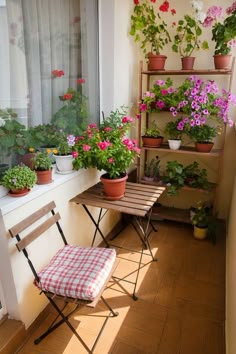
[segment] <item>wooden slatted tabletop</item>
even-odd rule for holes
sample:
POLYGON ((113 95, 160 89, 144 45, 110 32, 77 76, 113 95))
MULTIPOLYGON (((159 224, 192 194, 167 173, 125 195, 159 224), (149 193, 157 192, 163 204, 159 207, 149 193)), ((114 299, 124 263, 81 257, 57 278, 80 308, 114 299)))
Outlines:
POLYGON ((98 207, 98 208, 111 209, 121 212, 142 217, 145 216, 159 198, 166 188, 164 187, 153 186, 135 183, 127 182, 125 196, 119 200, 114 201, 106 199, 103 188, 102 183, 100 182, 70 200, 70 201, 75 203, 98 207))

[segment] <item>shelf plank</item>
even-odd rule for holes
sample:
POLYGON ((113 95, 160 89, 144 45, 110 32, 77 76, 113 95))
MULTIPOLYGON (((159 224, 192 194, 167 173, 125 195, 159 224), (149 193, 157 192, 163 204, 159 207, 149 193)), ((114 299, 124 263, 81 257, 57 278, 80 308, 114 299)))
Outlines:
POLYGON ((187 154, 203 156, 207 156, 218 157, 224 151, 221 149, 214 149, 210 151, 212 152, 206 153, 199 152, 195 150, 195 147, 181 146, 181 148, 177 150, 171 150, 168 145, 169 144, 163 144, 159 147, 147 147, 143 146, 142 149, 146 150, 150 150, 150 151, 154 150, 158 151, 174 153, 181 154, 187 154))
POLYGON ((162 75, 230 75, 232 74, 232 70, 230 69, 209 69, 207 70, 203 69, 197 70, 168 70, 148 71, 144 71, 140 72, 144 75, 157 76, 162 75))
MULTIPOLYGON (((202 193, 210 193, 214 191, 217 186, 217 184, 215 183, 209 182, 211 186, 211 188, 210 189, 196 188, 186 185, 181 188, 180 189, 180 190, 193 191, 199 192, 202 193)), ((166 187, 169 188, 161 181, 147 181, 143 179, 141 181, 142 184, 158 186, 166 187)))
POLYGON ((156 207, 154 206, 152 211, 152 215, 154 219, 156 215, 159 218, 169 220, 191 224, 190 216, 190 212, 189 209, 181 209, 170 207, 160 206, 156 207))

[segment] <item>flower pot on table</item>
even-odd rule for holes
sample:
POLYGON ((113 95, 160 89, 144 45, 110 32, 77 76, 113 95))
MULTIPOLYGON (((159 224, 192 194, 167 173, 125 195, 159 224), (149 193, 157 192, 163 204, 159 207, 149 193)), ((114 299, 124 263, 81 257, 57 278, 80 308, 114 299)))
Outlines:
POLYGON ((126 182, 128 178, 128 175, 123 176, 119 178, 110 179, 108 174, 105 174, 100 177, 100 178, 104 188, 105 195, 105 199, 113 200, 117 200, 121 199, 124 195, 125 194, 126 182))

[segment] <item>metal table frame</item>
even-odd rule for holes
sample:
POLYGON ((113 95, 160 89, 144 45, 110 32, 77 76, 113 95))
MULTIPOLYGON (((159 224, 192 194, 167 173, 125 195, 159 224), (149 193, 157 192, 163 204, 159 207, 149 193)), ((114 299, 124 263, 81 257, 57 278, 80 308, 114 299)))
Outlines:
POLYGON ((101 183, 96 184, 82 193, 71 199, 71 202, 75 202, 77 204, 81 204, 95 226, 95 230, 92 241, 92 245, 93 247, 98 232, 101 236, 103 241, 107 247, 113 247, 125 249, 136 253, 140 253, 140 256, 138 264, 136 278, 134 282, 124 279, 128 276, 122 278, 114 277, 118 281, 125 281, 134 284, 133 295, 133 299, 137 300, 137 297, 135 293, 139 275, 140 269, 149 263, 142 265, 142 261, 143 255, 147 255, 151 257, 151 261, 156 261, 153 254, 150 246, 149 237, 152 231, 157 231, 151 221, 152 209, 153 205, 164 191, 166 187, 158 187, 149 185, 127 182, 125 196, 119 200, 114 201, 105 199, 103 188, 101 183), (122 213, 128 214, 132 216, 130 221, 140 240, 142 245, 141 251, 126 248, 113 244, 107 240, 99 226, 102 219, 108 210, 116 210, 122 213), (94 206, 100 208, 99 214, 97 220, 92 215, 87 206, 94 206), (102 212, 106 209, 105 213, 102 212))

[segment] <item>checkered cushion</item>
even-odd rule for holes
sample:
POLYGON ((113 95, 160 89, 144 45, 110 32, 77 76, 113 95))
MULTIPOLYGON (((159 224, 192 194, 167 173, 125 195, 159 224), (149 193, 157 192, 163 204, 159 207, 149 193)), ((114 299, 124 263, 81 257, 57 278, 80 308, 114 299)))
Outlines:
POLYGON ((114 249, 102 248, 89 248, 67 245, 60 249, 50 262, 39 274, 40 282, 35 285, 41 289, 60 295, 80 299, 93 301, 99 293, 105 282, 112 268, 116 258, 116 253, 114 249))

